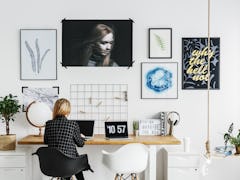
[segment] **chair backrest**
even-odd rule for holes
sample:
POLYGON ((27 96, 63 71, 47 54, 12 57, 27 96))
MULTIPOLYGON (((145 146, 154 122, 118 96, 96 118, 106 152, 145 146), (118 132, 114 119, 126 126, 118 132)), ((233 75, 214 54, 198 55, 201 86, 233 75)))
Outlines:
POLYGON ((86 170, 89 168, 88 159, 87 154, 80 155, 79 157, 74 158, 67 156, 57 149, 55 148, 45 147, 41 147, 37 149, 37 150, 34 154, 38 155, 39 158, 40 168, 43 174, 54 177, 69 177, 81 171, 86 170))
POLYGON ((148 149, 144 144, 136 143, 131 143, 123 146, 116 151, 112 153, 109 153, 105 151, 102 151, 103 155, 103 159, 102 160, 103 164, 111 170, 112 170, 118 173, 139 173, 145 170, 147 166, 148 158, 148 149))

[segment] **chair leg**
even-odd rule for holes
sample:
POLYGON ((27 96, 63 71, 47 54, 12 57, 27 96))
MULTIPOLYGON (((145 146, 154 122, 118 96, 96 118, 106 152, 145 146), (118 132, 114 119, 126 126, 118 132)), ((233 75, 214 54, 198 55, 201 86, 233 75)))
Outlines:
POLYGON ((116 173, 114 180, 118 180, 119 175, 117 174, 116 173))
POLYGON ((131 180, 134 180, 134 175, 135 174, 131 173, 131 180))
POLYGON ((136 173, 131 173, 131 180, 138 180, 139 179, 136 173))
POLYGON ((139 180, 138 176, 135 172, 135 179, 138 180, 139 180))

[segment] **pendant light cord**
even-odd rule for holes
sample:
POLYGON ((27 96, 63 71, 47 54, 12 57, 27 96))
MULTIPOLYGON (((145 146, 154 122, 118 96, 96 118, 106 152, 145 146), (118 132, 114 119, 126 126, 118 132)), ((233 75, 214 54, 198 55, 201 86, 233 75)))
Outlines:
POLYGON ((208 63, 208 75, 207 92, 207 133, 206 150, 206 155, 209 159, 210 157, 210 80, 211 76, 210 69, 210 51, 211 53, 210 44, 210 0, 208 0, 208 57, 207 55, 208 63))

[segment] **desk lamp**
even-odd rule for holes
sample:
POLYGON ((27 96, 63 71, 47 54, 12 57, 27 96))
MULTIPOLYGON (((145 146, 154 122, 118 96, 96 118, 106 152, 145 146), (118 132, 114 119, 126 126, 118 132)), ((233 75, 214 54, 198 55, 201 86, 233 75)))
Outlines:
POLYGON ((42 102, 36 101, 34 101, 28 105, 26 112, 26 117, 29 123, 33 126, 39 128, 39 134, 35 136, 42 136, 42 128, 45 127, 45 122, 48 120, 52 119, 52 112, 49 106, 46 104, 42 102))

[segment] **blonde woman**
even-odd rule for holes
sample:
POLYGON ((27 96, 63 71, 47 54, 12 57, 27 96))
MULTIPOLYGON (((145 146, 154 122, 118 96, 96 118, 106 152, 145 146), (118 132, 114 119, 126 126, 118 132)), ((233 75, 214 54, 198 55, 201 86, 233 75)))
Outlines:
MULTIPOLYGON (((75 121, 71 121, 66 118, 70 114, 71 108, 70 102, 66 99, 62 98, 63 99, 58 99, 55 103, 53 111, 53 119, 46 122, 46 124, 44 136, 44 143, 48 145, 48 147, 53 147, 58 149, 66 155, 72 157, 78 157, 79 155, 77 151, 76 146, 83 147, 84 145, 84 138, 80 133, 80 129, 78 125, 75 121)), ((80 172, 79 173, 75 175, 78 180, 84 180, 83 174, 84 173, 80 172)), ((66 180, 70 180, 70 176, 69 178, 66 178, 66 180)))

